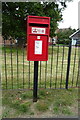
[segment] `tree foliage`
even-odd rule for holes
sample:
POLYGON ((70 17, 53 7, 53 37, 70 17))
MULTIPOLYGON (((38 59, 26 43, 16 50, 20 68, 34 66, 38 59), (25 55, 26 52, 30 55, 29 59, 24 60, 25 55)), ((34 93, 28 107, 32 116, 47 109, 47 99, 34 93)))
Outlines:
POLYGON ((60 30, 57 35, 58 37, 58 43, 62 44, 66 43, 64 44, 69 44, 69 36, 75 32, 77 30, 70 28, 72 27, 69 28, 60 30))
POLYGON ((51 37, 54 36, 54 33, 57 28, 58 24, 58 22, 62 20, 62 15, 61 13, 63 8, 66 7, 65 4, 64 5, 61 1, 62 8, 59 8, 59 3, 49 2, 42 2, 44 3, 38 2, 3 2, 2 5, 2 36, 3 34, 4 38, 8 38, 8 36, 12 36, 14 38, 18 38, 16 37, 20 38, 24 37, 25 39, 26 35, 26 17, 29 15, 44 16, 50 17, 51 18, 50 29, 50 35, 51 37))

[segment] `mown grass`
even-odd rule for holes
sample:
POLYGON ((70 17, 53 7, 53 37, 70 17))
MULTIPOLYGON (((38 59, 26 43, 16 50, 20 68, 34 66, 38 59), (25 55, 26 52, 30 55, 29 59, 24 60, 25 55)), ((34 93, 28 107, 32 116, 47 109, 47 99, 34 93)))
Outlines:
POLYGON ((31 91, 3 91, 2 98, 3 107, 3 111, 2 114, 3 118, 8 117, 12 118, 12 117, 16 118, 21 117, 45 117, 66 116, 78 116, 78 89, 72 89, 72 88, 68 90, 63 89, 51 90, 44 90, 46 89, 40 90, 38 92, 38 100, 37 102, 33 102, 33 93, 32 89, 31 91))
POLYGON ((3 45, 2 50, 3 51, 7 51, 5 52, 10 54, 12 50, 12 53, 16 53, 18 50, 18 53, 21 53, 23 49, 23 47, 11 46, 6 46, 4 47, 3 45))
MULTIPOLYGON (((8 48, 3 48, 2 51, 3 53, 1 58, 2 60, 2 88, 6 89, 6 84, 8 89, 12 89, 12 84, 14 89, 21 88, 33 88, 33 84, 34 68, 34 62, 32 61, 27 61, 27 56, 26 49, 20 48, 18 48, 18 59, 17 56, 17 48, 12 48, 12 61, 11 58, 11 50, 8 46, 8 48), (5 60, 4 53, 6 49, 6 73, 5 72, 5 60), (5 74, 6 75, 7 73, 7 81, 6 78, 5 74), (23 53, 24 53, 24 57, 23 58, 23 53), (12 62, 12 67, 11 65, 12 62), (24 62, 24 66, 23 64, 24 62), (29 67, 30 65, 30 69, 29 67), (24 49, 24 52, 23 51, 24 49)), ((38 75, 39 87, 42 88, 50 88, 50 82, 52 88, 55 88, 55 83, 57 88, 61 88, 60 87, 60 82, 62 86, 61 87, 64 88, 65 86, 66 75, 67 69, 68 51, 69 48, 68 47, 64 47, 64 58, 63 65, 62 67, 63 51, 63 47, 59 47, 59 52, 57 46, 53 46, 53 56, 52 53, 52 46, 49 46, 49 57, 47 62, 45 61, 43 61, 39 62, 39 68, 38 75), (57 60, 57 54, 58 56, 58 63, 57 60), (47 63, 47 67, 46 65, 47 63), (61 77, 62 75, 62 79, 61 77)), ((70 69, 69 82, 69 86, 71 87, 73 81, 73 86, 76 86, 77 81, 78 69, 78 49, 77 47, 73 48, 75 47, 72 48, 71 59, 70 69), (76 57, 75 54, 75 50, 76 52, 76 57), (75 58, 75 63, 74 61, 75 58)))

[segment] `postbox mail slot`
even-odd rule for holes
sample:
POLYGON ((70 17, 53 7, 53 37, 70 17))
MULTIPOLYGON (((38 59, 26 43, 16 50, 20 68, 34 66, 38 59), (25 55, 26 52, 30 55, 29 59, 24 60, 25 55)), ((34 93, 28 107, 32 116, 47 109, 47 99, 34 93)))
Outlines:
POLYGON ((42 27, 48 27, 50 25, 48 24, 41 24, 43 23, 39 24, 33 23, 29 23, 30 26, 42 27))

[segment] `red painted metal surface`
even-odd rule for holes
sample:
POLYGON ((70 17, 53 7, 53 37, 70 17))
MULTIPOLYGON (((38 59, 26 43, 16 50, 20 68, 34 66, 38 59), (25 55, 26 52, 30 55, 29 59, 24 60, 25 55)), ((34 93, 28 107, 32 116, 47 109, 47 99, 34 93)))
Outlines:
POLYGON ((48 59, 48 42, 49 38, 50 26, 50 17, 33 16, 32 16, 28 16, 27 19, 27 60, 30 61, 47 61, 48 59))

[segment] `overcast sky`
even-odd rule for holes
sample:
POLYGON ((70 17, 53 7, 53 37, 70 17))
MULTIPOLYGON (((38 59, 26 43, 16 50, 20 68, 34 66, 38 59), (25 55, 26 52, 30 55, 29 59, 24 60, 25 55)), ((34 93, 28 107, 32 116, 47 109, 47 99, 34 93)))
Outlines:
POLYGON ((67 3, 67 7, 63 12, 63 22, 60 22, 59 24, 59 28, 67 28, 71 26, 71 28, 75 29, 73 28, 78 29, 78 3, 80 0, 73 0, 73 2, 71 2, 67 3))

